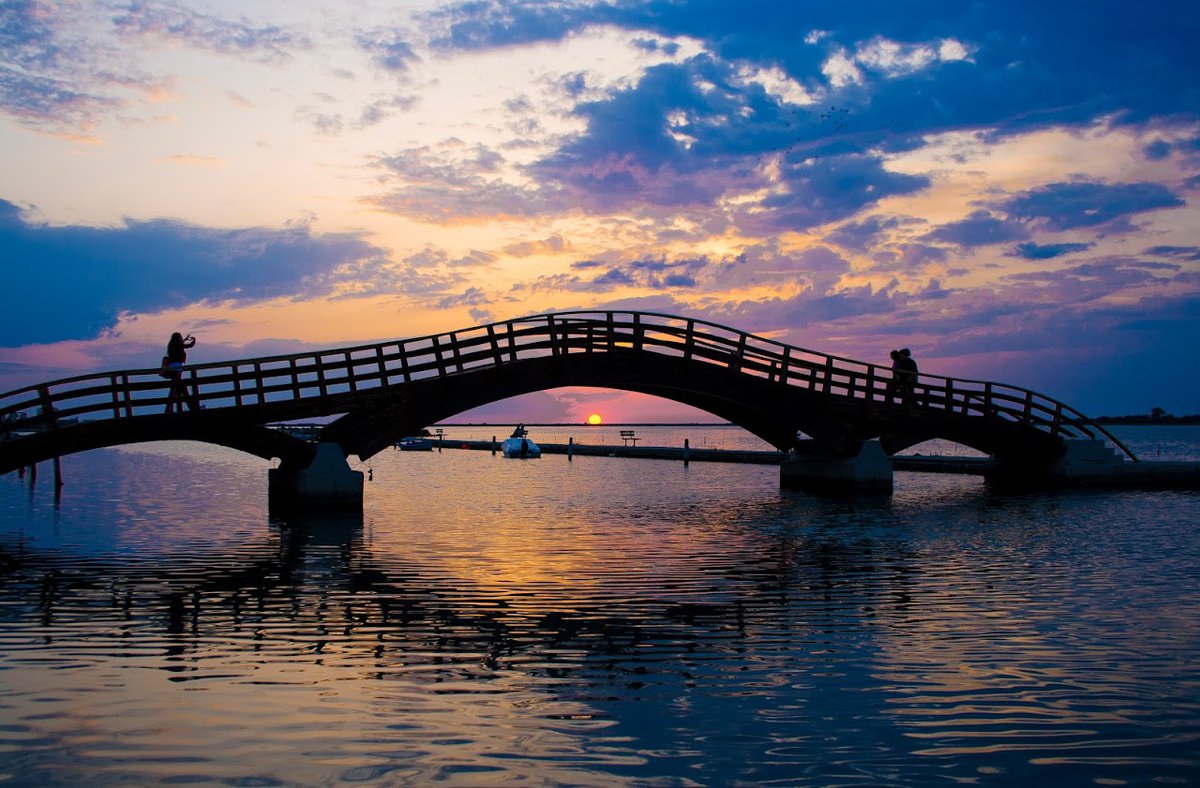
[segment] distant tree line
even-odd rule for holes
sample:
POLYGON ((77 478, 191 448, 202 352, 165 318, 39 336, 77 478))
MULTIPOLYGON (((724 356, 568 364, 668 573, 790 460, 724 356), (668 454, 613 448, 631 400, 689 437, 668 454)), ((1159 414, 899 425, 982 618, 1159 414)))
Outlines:
POLYGON ((1120 424, 1151 425, 1157 424, 1168 425, 1177 425, 1200 424, 1200 414, 1177 416, 1169 414, 1161 407, 1153 407, 1149 414, 1141 415, 1107 416, 1096 417, 1095 421, 1099 423, 1120 424))

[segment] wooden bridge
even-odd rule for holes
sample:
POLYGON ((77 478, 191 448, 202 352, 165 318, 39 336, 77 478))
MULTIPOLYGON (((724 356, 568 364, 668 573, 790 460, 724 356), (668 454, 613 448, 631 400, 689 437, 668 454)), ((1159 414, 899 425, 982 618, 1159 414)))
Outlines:
POLYGON ((469 409, 515 395, 564 386, 590 386, 641 392, 691 405, 742 427, 780 449, 802 457, 853 458, 871 441, 887 455, 928 439, 943 438, 980 450, 1015 469, 1037 468, 1060 460, 1073 440, 1101 443, 1114 458, 1137 462, 1121 442, 1075 408, 1030 390, 998 383, 921 374, 911 387, 896 387, 891 368, 795 347, 707 321, 655 313, 612 311, 573 311, 525 317, 433 335, 314 352, 187 366, 184 379, 200 409, 167 414, 169 383, 156 369, 104 372, 48 382, 0 395, 0 473, 75 452, 142 441, 180 439, 204 441, 279 460, 282 473, 299 473, 311 465, 318 448, 269 426, 276 422, 338 416, 322 430, 321 445, 336 445, 342 456, 368 458, 404 436, 469 409))

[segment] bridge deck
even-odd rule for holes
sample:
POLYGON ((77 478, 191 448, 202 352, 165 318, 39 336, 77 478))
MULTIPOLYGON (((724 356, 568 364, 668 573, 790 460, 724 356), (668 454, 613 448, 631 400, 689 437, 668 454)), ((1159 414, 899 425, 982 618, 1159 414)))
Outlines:
POLYGON ((538 315, 428 336, 323 351, 188 366, 185 374, 190 393, 203 410, 167 414, 169 383, 154 369, 107 372, 48 382, 0 395, 0 472, 75 451, 146 440, 181 438, 219 443, 270 458, 301 451, 306 444, 264 428, 274 422, 340 415, 325 431, 324 440, 338 442, 346 453, 366 457, 392 444, 394 428, 404 434, 467 409, 508 396, 565 385, 597 385, 655 394, 696 406, 741 425, 783 450, 794 443, 797 430, 830 443, 885 437, 890 453, 931 437, 946 437, 984 451, 1048 458, 1069 439, 1103 439, 1137 461, 1115 437, 1073 407, 1027 389, 998 383, 923 374, 906 386, 890 368, 800 348, 703 320, 646 312, 579 312, 538 315))

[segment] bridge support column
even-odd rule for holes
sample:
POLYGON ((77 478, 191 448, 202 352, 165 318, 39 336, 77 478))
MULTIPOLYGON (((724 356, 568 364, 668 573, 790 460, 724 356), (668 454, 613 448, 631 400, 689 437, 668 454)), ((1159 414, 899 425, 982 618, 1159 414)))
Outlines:
POLYGON ((284 467, 270 469, 268 476, 269 500, 271 509, 321 508, 326 509, 362 509, 364 473, 350 469, 339 445, 335 443, 320 443, 311 464, 307 468, 295 469, 284 467))
POLYGON ((1127 462, 1101 439, 1072 439, 1064 441, 1065 450, 1062 456, 1047 462, 1032 461, 1028 458, 997 458, 996 469, 986 476, 987 482, 1010 486, 1036 486, 1061 487, 1117 484, 1132 476, 1139 470, 1134 463, 1127 462))
POLYGON ((893 475, 891 465, 878 440, 864 441, 857 453, 849 456, 839 455, 817 447, 813 441, 803 441, 799 450, 789 455, 780 466, 780 484, 782 488, 805 489, 821 492, 838 492, 891 493, 893 489, 893 475))

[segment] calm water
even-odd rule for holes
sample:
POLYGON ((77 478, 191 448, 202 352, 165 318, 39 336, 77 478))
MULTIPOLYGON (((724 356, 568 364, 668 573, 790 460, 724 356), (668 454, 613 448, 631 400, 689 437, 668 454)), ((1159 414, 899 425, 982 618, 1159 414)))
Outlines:
MULTIPOLYGON (((1200 777, 1200 493, 992 494, 975 478, 897 474, 895 495, 886 500, 831 500, 780 490, 775 467, 548 456, 536 461, 505 460, 483 452, 383 453, 372 459, 362 516, 272 520, 266 510, 266 462, 195 443, 163 443, 65 458, 66 487, 56 503, 48 464, 34 489, 14 474, 0 478, 0 784, 25 785, 586 785, 1027 785, 1194 784, 1200 777)), ((1145 457, 1200 459, 1200 428, 1124 428, 1118 433, 1145 457)), ((637 429, 647 444, 764 448, 736 429, 637 429)), ((534 439, 620 443, 615 429, 531 429, 534 439)), ((452 438, 489 438, 504 428, 449 428, 452 438)))

